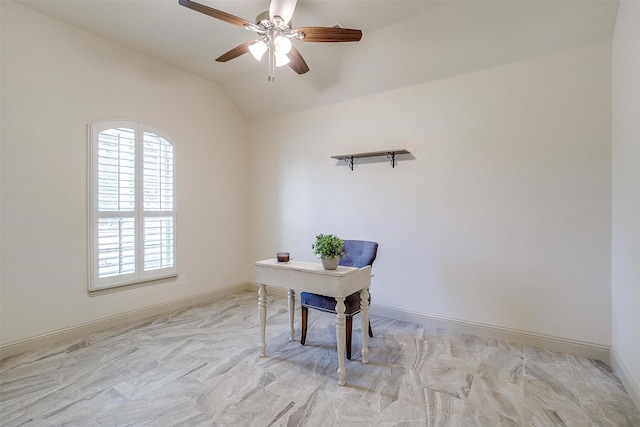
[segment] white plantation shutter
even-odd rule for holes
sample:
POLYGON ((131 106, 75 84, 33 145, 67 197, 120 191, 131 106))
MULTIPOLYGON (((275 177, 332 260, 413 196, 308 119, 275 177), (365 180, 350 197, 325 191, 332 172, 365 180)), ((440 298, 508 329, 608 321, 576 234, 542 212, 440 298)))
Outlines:
POLYGON ((167 217, 167 213, 172 213, 174 204, 173 155, 173 146, 163 138, 153 133, 143 132, 143 194, 144 216, 143 232, 144 238, 144 271, 155 270, 174 266, 174 226, 173 215, 167 217))
POLYGON ((127 128, 114 128, 103 131, 98 134, 97 147, 97 183, 98 233, 97 238, 98 278, 104 278, 131 274, 135 273, 135 134, 133 129, 127 128))
POLYGON ((176 274, 176 264, 175 153, 175 145, 159 132, 143 124, 126 121, 108 121, 96 123, 90 126, 90 206, 89 211, 91 228, 89 233, 90 261, 90 290, 94 290, 151 280, 176 274))
POLYGON ((173 236, 174 228, 172 217, 144 218, 144 270, 148 271, 172 266, 174 257, 173 250, 173 246, 174 240, 173 236))

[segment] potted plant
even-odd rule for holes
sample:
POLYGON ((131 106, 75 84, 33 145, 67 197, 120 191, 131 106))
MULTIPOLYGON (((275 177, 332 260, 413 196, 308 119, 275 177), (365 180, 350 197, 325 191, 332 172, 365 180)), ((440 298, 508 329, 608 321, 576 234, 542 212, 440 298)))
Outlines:
POLYGON ((312 247, 314 254, 320 257, 324 269, 331 270, 335 270, 344 252, 343 246, 344 244, 343 240, 336 236, 331 234, 326 235, 320 234, 316 236, 316 240, 312 247))

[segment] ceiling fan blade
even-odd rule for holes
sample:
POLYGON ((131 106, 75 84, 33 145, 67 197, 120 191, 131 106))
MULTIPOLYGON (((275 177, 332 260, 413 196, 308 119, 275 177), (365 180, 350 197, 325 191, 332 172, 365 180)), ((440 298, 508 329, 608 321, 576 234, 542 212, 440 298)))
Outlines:
POLYGON ((249 46, 255 42, 255 40, 251 40, 235 47, 222 55, 215 60, 218 62, 226 62, 242 55, 249 52, 249 46))
POLYGON ((238 26, 243 26, 247 25, 251 26, 256 25, 251 22, 246 20, 227 13, 189 0, 178 0, 179 4, 186 7, 191 9, 221 20, 238 26))
POLYGON ((290 60, 289 65, 297 74, 303 74, 309 71, 309 68, 305 61, 298 50, 292 46, 291 50, 287 56, 288 56, 290 60))
POLYGON ((296 6, 298 0, 271 0, 269 11, 269 16, 271 21, 274 22, 274 16, 280 16, 283 20, 286 25, 290 22, 296 6))
POLYGON ((361 40, 362 36, 361 30, 344 28, 322 27, 302 27, 291 30, 293 32, 301 32, 305 35, 302 41, 307 42, 356 42, 361 40))

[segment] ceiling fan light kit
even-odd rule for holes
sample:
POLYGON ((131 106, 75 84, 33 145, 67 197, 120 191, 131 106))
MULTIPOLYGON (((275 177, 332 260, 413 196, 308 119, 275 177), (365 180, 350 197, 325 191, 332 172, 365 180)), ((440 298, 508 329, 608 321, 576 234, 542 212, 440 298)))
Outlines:
POLYGON ((271 0, 269 10, 259 14, 254 23, 216 9, 188 0, 178 0, 178 4, 215 18, 247 29, 258 34, 259 39, 246 42, 234 48, 217 58, 217 62, 226 62, 248 52, 259 62, 268 53, 268 81, 275 81, 275 67, 289 65, 297 74, 303 74, 310 71, 302 56, 292 43, 292 39, 308 42, 358 42, 361 38, 363 33, 359 30, 336 27, 304 27, 292 29, 291 19, 298 0, 271 0))

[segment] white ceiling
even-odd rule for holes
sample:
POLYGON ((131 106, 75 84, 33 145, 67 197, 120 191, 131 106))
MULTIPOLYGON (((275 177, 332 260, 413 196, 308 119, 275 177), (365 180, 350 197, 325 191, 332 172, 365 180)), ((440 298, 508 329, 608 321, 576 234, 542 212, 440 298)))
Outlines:
MULTIPOLYGON (((309 66, 310 72, 299 76, 288 67, 276 68, 276 82, 267 82, 267 65, 245 55, 226 63, 215 62, 214 58, 255 36, 249 31, 180 6, 177 0, 17 0, 23 5, 83 30, 177 67, 221 85, 247 121, 254 121, 302 109, 325 105, 374 93, 427 82, 543 54, 554 52, 612 38, 618 4, 617 0, 418 0, 299 0, 293 19, 293 26, 331 26, 339 22, 344 27, 362 29, 364 38, 358 43, 314 43, 294 42, 309 66)), ((269 6, 269 0, 195 0, 201 3, 251 21, 269 6)))

